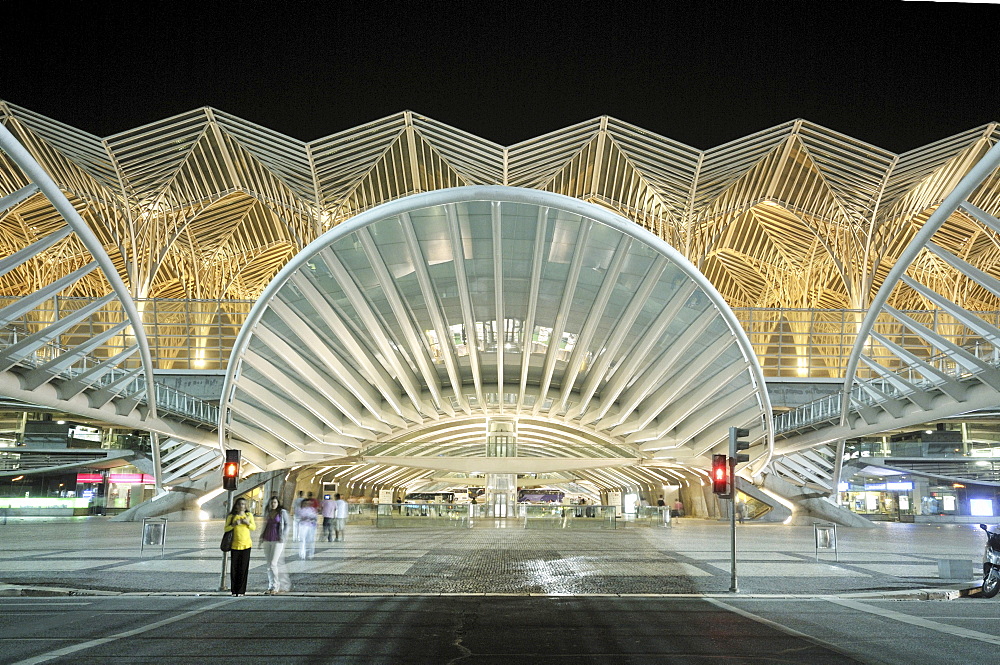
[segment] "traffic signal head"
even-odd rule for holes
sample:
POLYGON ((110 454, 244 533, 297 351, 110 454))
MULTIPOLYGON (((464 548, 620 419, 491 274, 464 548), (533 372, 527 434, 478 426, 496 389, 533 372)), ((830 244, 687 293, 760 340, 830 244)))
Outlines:
POLYGON ((729 469, 727 456, 723 454, 714 454, 712 457, 712 465, 711 474, 713 493, 721 495, 729 495, 729 469))
POLYGON ((749 441, 743 440, 745 437, 749 437, 749 430, 744 428, 730 427, 729 434, 729 455, 738 463, 749 461, 749 454, 739 452, 739 451, 748 449, 751 445, 749 441))
POLYGON ((236 490, 239 480, 240 458, 240 451, 236 449, 228 449, 226 452, 226 460, 223 466, 223 489, 230 491, 236 490))

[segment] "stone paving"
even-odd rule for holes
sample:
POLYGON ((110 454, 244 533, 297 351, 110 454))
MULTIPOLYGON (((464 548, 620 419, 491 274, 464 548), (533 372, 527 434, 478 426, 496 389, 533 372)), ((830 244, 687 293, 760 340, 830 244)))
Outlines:
MULTIPOLYGON (((683 518, 669 528, 628 528, 612 530, 525 530, 513 521, 498 523, 506 528, 435 528, 377 529, 371 526, 349 525, 347 543, 318 542, 314 560, 299 560, 296 543, 291 543, 287 558, 294 593, 412 594, 485 593, 530 594, 727 594, 730 584, 729 531, 728 524, 683 518)), ((141 525, 92 517, 60 520, 19 519, 0 526, 0 583, 20 588, 144 593, 218 593, 223 558, 216 546, 222 531, 221 522, 169 522, 163 558, 158 545, 139 553, 141 525)), ((872 529, 838 529, 838 551, 822 550, 817 561, 813 528, 776 525, 745 525, 737 528, 739 591, 746 594, 833 594, 892 592, 913 589, 970 588, 974 580, 939 578, 938 559, 964 559, 976 570, 985 540, 975 525, 926 525, 883 523, 872 529)), ((264 591, 267 582, 260 548, 256 548, 251 560, 250 591, 264 591)))

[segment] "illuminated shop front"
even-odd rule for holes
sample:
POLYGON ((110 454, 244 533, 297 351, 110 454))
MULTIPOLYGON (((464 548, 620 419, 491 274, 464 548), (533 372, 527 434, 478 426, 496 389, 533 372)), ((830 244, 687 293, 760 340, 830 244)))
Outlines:
POLYGON ((143 502, 154 496, 154 478, 129 464, 109 469, 85 468, 75 472, 56 472, 37 474, 21 474, 8 478, 0 479, 0 509, 6 509, 12 514, 44 516, 103 514, 116 513, 143 502))
POLYGON ((840 484, 840 503, 852 511, 876 519, 899 519, 901 515, 913 515, 915 510, 913 492, 914 482, 896 480, 890 481, 869 479, 861 482, 846 482, 840 484))
POLYGON ((152 497, 155 490, 153 475, 141 473, 136 467, 126 466, 108 470, 89 470, 76 473, 76 495, 88 499, 94 507, 117 512, 138 504, 152 497))
POLYGON ((874 520, 914 521, 915 517, 966 517, 986 518, 1000 515, 1000 488, 983 484, 950 482, 938 479, 916 477, 884 479, 855 477, 849 482, 842 482, 839 487, 840 504, 852 511, 874 520))

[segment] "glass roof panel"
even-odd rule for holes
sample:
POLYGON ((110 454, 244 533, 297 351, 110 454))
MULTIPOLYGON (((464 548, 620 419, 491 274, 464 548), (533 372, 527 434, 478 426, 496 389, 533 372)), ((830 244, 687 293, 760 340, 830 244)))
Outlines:
MULTIPOLYGON (((301 317, 291 325, 266 309, 258 322, 298 351, 285 359, 255 338, 249 346, 287 375, 289 413, 296 413, 295 396, 307 395, 321 403, 313 413, 332 413, 354 428, 352 435, 367 454, 453 456, 483 454, 484 423, 451 427, 448 409, 456 409, 455 418, 531 418, 517 437, 519 456, 644 458, 630 438, 630 427, 657 427, 657 422, 676 422, 675 431, 706 432, 719 414, 685 407, 679 416, 664 416, 700 386, 731 397, 752 383, 739 346, 706 282, 676 255, 603 210, 584 216, 551 194, 501 188, 462 188, 413 197, 415 204, 406 209, 407 199, 392 203, 395 212, 347 227, 301 265, 316 294, 287 282, 278 294, 301 317), (337 385, 337 370, 323 359, 352 368, 355 376, 341 390, 359 390, 357 405, 309 386, 311 380, 337 385), (308 348, 309 330, 326 351, 308 348), (363 369, 373 362, 385 371, 375 375, 363 369), (503 387, 496 363, 503 352, 503 387), (713 386, 719 375, 735 377, 713 386)), ((266 372, 248 369, 246 381, 267 382, 266 372)), ((268 418, 282 418, 279 399, 268 418)))

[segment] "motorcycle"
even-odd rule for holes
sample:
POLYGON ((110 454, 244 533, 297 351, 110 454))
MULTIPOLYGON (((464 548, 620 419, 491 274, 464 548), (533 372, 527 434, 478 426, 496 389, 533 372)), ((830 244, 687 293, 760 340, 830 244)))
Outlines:
POLYGON ((982 595, 987 598, 993 598, 1000 590, 1000 532, 991 532, 985 524, 979 524, 980 528, 986 532, 988 538, 983 557, 983 571, 984 577, 982 587, 982 595))

